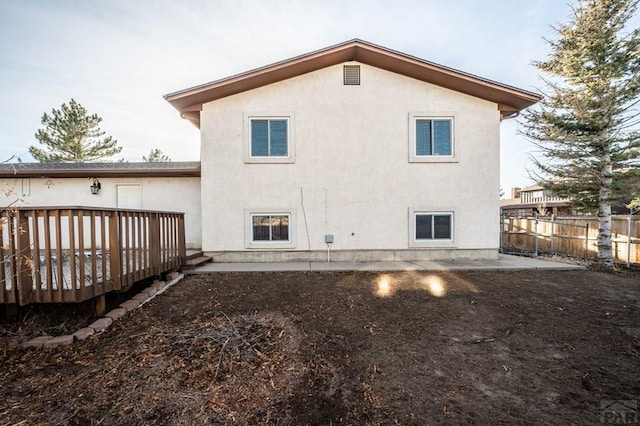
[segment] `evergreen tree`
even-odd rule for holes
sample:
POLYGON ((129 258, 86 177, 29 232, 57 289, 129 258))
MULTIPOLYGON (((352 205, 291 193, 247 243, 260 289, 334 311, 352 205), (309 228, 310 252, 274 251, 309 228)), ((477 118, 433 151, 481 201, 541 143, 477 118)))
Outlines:
POLYGON ((570 198, 578 211, 597 213, 599 219, 598 246, 598 261, 604 267, 613 268, 611 236, 611 205, 631 198, 638 190, 638 166, 640 162, 640 137, 638 127, 640 92, 640 29, 627 31, 627 23, 636 11, 639 0, 579 0, 570 22, 554 28, 558 36, 558 41, 549 41, 551 52, 546 61, 536 62, 536 67, 549 75, 545 82, 548 90, 538 107, 524 114, 523 133, 531 139, 540 151, 540 156, 533 159, 536 167, 535 176, 540 183, 555 195, 570 198))
POLYGON ((102 138, 106 133, 99 128, 102 118, 96 114, 89 115, 86 109, 72 98, 68 105, 63 103, 60 109, 52 109, 51 115, 44 113, 42 117, 41 122, 44 127, 38 130, 35 136, 44 149, 31 146, 28 150, 37 162, 89 162, 104 159, 119 153, 122 148, 117 146, 117 141, 110 136, 102 138))
POLYGON ((143 162, 170 162, 171 158, 166 155, 159 149, 152 149, 149 154, 148 156, 143 156, 142 159, 143 162))

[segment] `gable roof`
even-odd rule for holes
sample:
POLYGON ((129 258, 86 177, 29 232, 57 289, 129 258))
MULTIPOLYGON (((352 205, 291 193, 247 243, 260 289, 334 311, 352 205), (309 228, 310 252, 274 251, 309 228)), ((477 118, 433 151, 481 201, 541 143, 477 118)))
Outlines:
POLYGON ((200 177, 201 171, 200 161, 190 161, 186 162, 159 162, 107 163, 8 163, 0 164, 0 178, 11 178, 30 177, 34 178, 49 177, 165 177, 200 177))
POLYGON ((497 103, 502 118, 506 118, 538 102, 542 98, 538 94, 470 74, 357 39, 349 41, 239 74, 168 94, 163 97, 180 112, 182 117, 189 120, 198 127, 200 123, 200 112, 204 103, 274 83, 341 63, 355 61, 490 101, 497 103))

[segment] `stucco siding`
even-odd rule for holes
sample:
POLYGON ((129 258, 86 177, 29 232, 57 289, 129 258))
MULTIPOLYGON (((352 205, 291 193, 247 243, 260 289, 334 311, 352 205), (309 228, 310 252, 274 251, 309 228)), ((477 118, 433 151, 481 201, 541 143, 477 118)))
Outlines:
POLYGON ((336 236, 331 250, 346 252, 407 250, 446 253, 456 250, 485 250, 483 256, 498 249, 499 139, 499 112, 496 104, 369 66, 361 64, 361 85, 343 86, 342 64, 205 104, 201 116, 202 205, 203 217, 202 247, 206 252, 246 251, 247 209, 288 209, 295 217, 295 247, 287 251, 325 250, 324 234, 328 233, 336 236), (247 114, 262 115, 289 115, 294 128, 295 160, 289 164, 245 164, 247 114), (453 117, 455 158, 452 162, 417 163, 409 161, 411 114, 453 117), (454 212, 454 241, 436 241, 412 245, 411 211, 454 212))

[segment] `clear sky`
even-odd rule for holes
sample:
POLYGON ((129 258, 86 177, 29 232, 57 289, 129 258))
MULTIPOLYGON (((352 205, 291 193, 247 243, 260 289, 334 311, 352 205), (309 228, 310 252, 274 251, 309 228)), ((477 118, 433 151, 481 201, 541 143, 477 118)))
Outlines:
MULTIPOLYGON (((570 4, 562 0, 420 0, 414 1, 310 0, 0 0, 0 146, 0 161, 15 155, 26 161, 34 161, 27 152, 29 145, 38 145, 33 135, 39 127, 42 114, 73 98, 90 111, 103 117, 102 129, 117 139, 123 148, 120 158, 137 162, 152 149, 159 148, 176 161, 199 159, 199 131, 163 99, 162 95, 214 80, 352 39, 357 38, 467 72, 532 91, 542 86, 538 71, 530 63, 544 59, 550 49, 542 38, 554 37, 551 26, 566 21, 570 14, 570 4)), ((517 120, 505 120, 501 126, 501 186, 507 194, 512 186, 531 185, 526 172, 531 144, 517 133, 517 120)))

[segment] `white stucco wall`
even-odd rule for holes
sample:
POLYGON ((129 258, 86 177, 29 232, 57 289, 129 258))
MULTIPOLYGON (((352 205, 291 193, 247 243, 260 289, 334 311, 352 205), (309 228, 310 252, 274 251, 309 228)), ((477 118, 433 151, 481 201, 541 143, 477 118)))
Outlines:
POLYGON ((332 249, 338 259, 496 257, 499 240, 499 112, 496 104, 369 66, 361 64, 361 86, 343 86, 343 65, 335 66, 205 104, 201 114, 202 210, 205 223, 202 234, 202 246, 204 251, 258 253, 246 259, 261 260, 260 249, 247 249, 247 209, 290 210, 294 218, 292 247, 270 251, 301 252, 326 250, 325 232, 336 237, 332 249), (248 164, 244 162, 247 114, 266 115, 292 114, 295 161, 289 164, 248 164), (455 162, 431 163, 409 163, 410 117, 412 113, 454 117, 455 162), (454 211, 454 238, 453 242, 433 241, 413 248, 410 216, 411 209, 427 211, 454 211), (367 258, 366 251, 378 251, 367 258))
POLYGON ((200 177, 151 177, 149 178, 99 178, 102 187, 98 195, 92 195, 89 188, 93 180, 86 178, 22 178, 0 179, 0 188, 3 192, 2 206, 17 200, 16 205, 25 207, 56 206, 77 206, 117 208, 117 185, 140 185, 141 209, 180 212, 185 212, 185 236, 187 248, 201 248, 201 240, 200 177))

